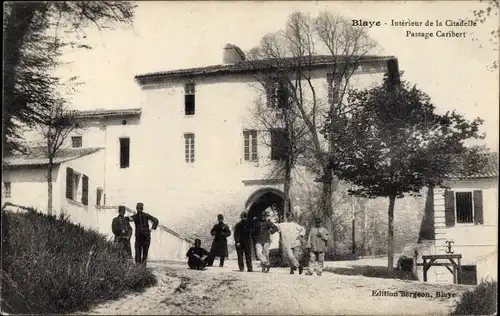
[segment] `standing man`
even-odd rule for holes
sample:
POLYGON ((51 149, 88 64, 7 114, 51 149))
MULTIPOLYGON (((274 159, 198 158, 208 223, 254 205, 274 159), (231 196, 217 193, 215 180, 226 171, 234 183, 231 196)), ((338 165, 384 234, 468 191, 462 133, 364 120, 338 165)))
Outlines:
POLYGON ((315 226, 311 228, 309 235, 307 246, 310 255, 309 264, 309 269, 306 275, 312 275, 315 270, 317 274, 320 277, 322 273, 327 243, 329 236, 327 229, 321 225, 322 223, 321 218, 317 217, 315 220, 315 226))
POLYGON ((242 272, 244 271, 244 262, 243 257, 245 257, 248 272, 253 272, 251 255, 252 243, 251 232, 252 234, 251 224, 248 220, 248 216, 247 212, 242 212, 240 216, 241 220, 235 225, 234 230, 234 237, 237 254, 239 270, 242 272))
POLYGON ((149 247, 150 247, 151 237, 151 233, 149 225, 149 221, 153 222, 152 229, 156 230, 159 222, 157 218, 154 217, 147 213, 143 212, 143 203, 137 203, 136 207, 137 213, 131 216, 129 219, 135 223, 135 260, 137 264, 142 264, 146 266, 149 247))
POLYGON ((270 269, 269 257, 269 253, 271 241, 271 235, 277 232, 278 228, 271 220, 270 214, 266 211, 261 213, 261 218, 255 223, 254 232, 255 248, 256 254, 259 259, 261 263, 262 268, 262 272, 268 273, 270 269))
POLYGON ((211 230, 211 234, 214 238, 210 252, 210 254, 207 260, 207 265, 212 267, 215 257, 220 257, 220 262, 219 267, 223 267, 225 258, 228 256, 227 237, 231 236, 231 232, 229 226, 224 223, 224 218, 222 214, 217 215, 218 222, 211 230))
POLYGON ((130 224, 128 219, 124 216, 126 211, 125 206, 120 205, 118 209, 119 215, 113 219, 112 224, 112 231, 115 236, 114 242, 120 247, 120 249, 124 255, 128 259, 132 259, 130 239, 132 234, 132 228, 130 224))
POLYGON ((283 257, 288 259, 290 266, 290 274, 294 274, 294 271, 298 269, 301 275, 303 271, 302 259, 303 255, 302 250, 302 241, 304 238, 306 233, 306 229, 300 225, 295 222, 290 217, 290 221, 278 224, 279 230, 281 237, 281 244, 283 252, 283 257))

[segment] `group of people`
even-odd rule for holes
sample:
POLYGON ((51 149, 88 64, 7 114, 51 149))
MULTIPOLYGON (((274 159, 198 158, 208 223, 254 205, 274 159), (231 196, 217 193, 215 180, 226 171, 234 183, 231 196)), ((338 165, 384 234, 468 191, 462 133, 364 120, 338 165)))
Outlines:
MULTIPOLYGON (((308 270, 306 274, 311 275, 315 273, 321 276, 329 235, 327 229, 322 226, 321 218, 315 218, 314 223, 306 239, 306 229, 290 218, 288 222, 278 223, 271 215, 276 212, 277 207, 274 203, 271 207, 262 212, 259 217, 254 217, 250 219, 247 212, 241 212, 240 220, 234 227, 234 237, 239 269, 242 273, 246 267, 248 272, 253 272, 252 257, 252 247, 264 273, 269 272, 271 267, 269 254, 273 235, 278 233, 283 257, 287 259, 290 266, 290 274, 294 274, 297 269, 301 275, 306 264, 304 259, 307 251, 309 255, 308 270)), ((132 231, 131 221, 135 224, 135 263, 146 265, 151 239, 151 229, 155 230, 158 226, 159 222, 157 218, 145 212, 143 203, 137 203, 136 208, 137 213, 131 216, 125 216, 126 210, 125 206, 119 206, 118 215, 112 222, 112 231, 115 236, 115 242, 122 250, 124 258, 132 259, 131 239, 132 231), (148 225, 152 221, 152 228, 148 225)), ((194 246, 190 248, 186 254, 188 261, 188 266, 192 269, 203 270, 213 265, 216 257, 220 258, 219 266, 223 268, 225 259, 228 255, 228 247, 227 240, 231 235, 231 231, 228 225, 224 223, 224 216, 220 213, 217 217, 218 223, 214 225, 210 232, 214 239, 209 252, 202 247, 200 238, 195 240, 194 246)))
MULTIPOLYGON (((249 219, 247 212, 241 212, 240 220, 234 227, 234 238, 238 261, 239 270, 243 273, 246 262, 247 272, 253 272, 252 259, 252 246, 261 265, 262 272, 268 273, 271 267, 269 258, 270 248, 273 234, 279 234, 283 257, 287 259, 290 266, 290 274, 294 274, 297 269, 302 275, 305 264, 304 258, 305 254, 303 250, 305 248, 309 254, 308 270, 306 274, 311 275, 315 273, 321 276, 329 236, 328 231, 322 225, 321 218, 315 218, 314 225, 310 230, 306 240, 306 229, 293 221, 278 223, 272 220, 272 213, 276 211, 276 204, 269 209, 264 210, 258 218, 249 219)), ((220 258, 219 266, 223 267, 225 259, 228 255, 227 238, 232 234, 229 226, 225 224, 223 214, 217 216, 218 222, 211 230, 211 234, 214 238, 210 252, 202 247, 200 239, 196 239, 194 245, 187 251, 188 264, 191 269, 204 270, 208 266, 212 266, 216 257, 220 258)))
POLYGON ((135 263, 146 265, 151 239, 151 229, 155 230, 158 226, 159 222, 157 218, 143 211, 144 207, 143 203, 138 202, 136 206, 137 213, 131 216, 125 216, 126 210, 125 206, 119 206, 118 211, 119 215, 112 220, 112 231, 115 237, 115 243, 120 247, 125 258, 130 259, 132 258, 131 242, 132 230, 131 222, 135 223, 135 263), (152 226, 150 229, 149 222, 152 221, 152 226))

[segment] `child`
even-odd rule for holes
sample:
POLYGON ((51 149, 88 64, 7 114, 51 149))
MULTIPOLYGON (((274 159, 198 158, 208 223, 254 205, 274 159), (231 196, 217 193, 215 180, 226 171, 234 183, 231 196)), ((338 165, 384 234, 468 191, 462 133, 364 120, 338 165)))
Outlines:
POLYGON ((188 258, 188 264, 189 268, 199 270, 205 270, 206 262, 207 261, 202 258, 208 255, 208 251, 204 250, 206 249, 201 248, 201 240, 196 238, 195 242, 194 247, 191 247, 188 251, 186 255, 188 258))
POLYGON ((328 232, 325 228, 321 226, 321 218, 317 217, 315 220, 315 225, 310 231, 308 239, 307 247, 309 251, 310 258, 309 259, 309 267, 307 275, 313 275, 314 271, 316 271, 317 275, 321 276, 322 272, 328 238, 329 236, 328 232))

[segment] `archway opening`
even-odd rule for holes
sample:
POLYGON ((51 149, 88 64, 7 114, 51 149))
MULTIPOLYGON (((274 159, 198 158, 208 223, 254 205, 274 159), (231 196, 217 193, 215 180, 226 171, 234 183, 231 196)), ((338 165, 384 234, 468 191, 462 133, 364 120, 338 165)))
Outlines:
MULTIPOLYGON (((254 192, 248 199, 246 203, 246 208, 250 219, 259 218, 262 212, 263 212, 268 208, 275 204, 277 208, 277 212, 275 220, 280 223, 284 221, 284 195, 282 191, 272 188, 263 188, 254 192)), ((279 240, 280 238, 278 233, 274 233, 271 238, 270 258, 271 266, 286 266, 283 261, 279 240)), ((252 249, 253 257, 258 260, 255 256, 255 249, 252 249)))

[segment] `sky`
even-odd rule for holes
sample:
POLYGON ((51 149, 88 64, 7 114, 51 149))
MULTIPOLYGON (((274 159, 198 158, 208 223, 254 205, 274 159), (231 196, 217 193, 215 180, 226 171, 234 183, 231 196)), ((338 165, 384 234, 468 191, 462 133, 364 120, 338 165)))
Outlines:
POLYGON ((72 106, 79 109, 92 109, 133 108, 145 106, 142 102, 143 95, 134 80, 135 75, 150 72, 222 64, 222 47, 229 42, 246 51, 257 45, 263 35, 283 28, 289 15, 295 11, 307 12, 314 16, 325 10, 339 14, 350 20, 379 21, 381 25, 369 28, 368 33, 381 46, 381 55, 392 55, 398 57, 400 69, 404 71, 403 79, 410 81, 430 96, 439 113, 455 109, 470 119, 480 117, 485 120, 482 131, 487 133, 485 141, 491 149, 498 151, 499 83, 498 72, 487 71, 487 66, 498 59, 498 53, 488 41, 489 32, 498 27, 498 17, 490 19, 487 24, 474 27, 448 27, 444 26, 400 27, 391 26, 391 20, 432 21, 458 20, 462 18, 473 18, 473 10, 483 6, 477 1, 308 1, 144 1, 138 3, 133 26, 123 26, 112 31, 86 30, 87 38, 94 48, 65 54, 64 59, 72 62, 59 69, 62 76, 78 76, 85 84, 79 87, 79 92, 71 97, 72 106), (439 30, 446 31, 465 32, 466 38, 436 38, 435 32, 439 30), (407 31, 434 33, 433 39, 407 37, 407 31), (478 36, 483 47, 472 40, 478 36))

